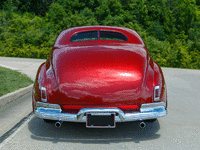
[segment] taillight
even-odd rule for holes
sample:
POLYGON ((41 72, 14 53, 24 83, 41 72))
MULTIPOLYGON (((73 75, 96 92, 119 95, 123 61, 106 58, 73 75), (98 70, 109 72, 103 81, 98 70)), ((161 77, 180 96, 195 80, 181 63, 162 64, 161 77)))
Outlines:
POLYGON ((160 99, 160 87, 159 86, 155 86, 154 89, 154 101, 159 101, 160 99))
POLYGON ((41 99, 43 102, 47 102, 47 96, 46 89, 47 88, 43 87, 41 89, 41 99))

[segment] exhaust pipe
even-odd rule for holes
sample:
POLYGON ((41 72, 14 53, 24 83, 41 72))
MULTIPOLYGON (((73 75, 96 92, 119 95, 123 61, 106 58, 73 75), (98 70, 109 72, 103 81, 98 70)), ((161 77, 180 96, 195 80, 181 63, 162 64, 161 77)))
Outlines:
POLYGON ((62 124, 62 121, 60 120, 56 122, 55 125, 56 128, 60 128, 62 124))
POLYGON ((142 121, 142 123, 141 121, 139 126, 142 128, 145 128, 146 127, 146 123, 142 121))

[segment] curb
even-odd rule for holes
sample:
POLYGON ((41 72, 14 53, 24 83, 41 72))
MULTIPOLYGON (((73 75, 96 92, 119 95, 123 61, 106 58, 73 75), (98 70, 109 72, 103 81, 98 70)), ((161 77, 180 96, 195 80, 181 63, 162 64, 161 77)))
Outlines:
POLYGON ((8 103, 13 102, 11 101, 15 100, 20 97, 30 92, 31 92, 32 88, 33 88, 33 84, 32 84, 27 87, 22 88, 11 93, 9 93, 0 97, 0 108, 7 104, 8 103))

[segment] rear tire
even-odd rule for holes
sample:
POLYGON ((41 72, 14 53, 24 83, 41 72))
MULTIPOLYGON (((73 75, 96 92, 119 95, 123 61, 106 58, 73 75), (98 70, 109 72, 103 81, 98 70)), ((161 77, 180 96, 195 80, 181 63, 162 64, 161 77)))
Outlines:
POLYGON ((54 120, 44 119, 43 118, 44 122, 49 123, 54 123, 55 121, 54 120))

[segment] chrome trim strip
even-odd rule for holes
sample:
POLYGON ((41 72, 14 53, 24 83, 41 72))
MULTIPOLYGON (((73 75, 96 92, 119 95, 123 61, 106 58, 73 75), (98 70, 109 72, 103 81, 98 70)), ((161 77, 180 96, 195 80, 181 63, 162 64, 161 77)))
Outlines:
POLYGON ((46 119, 57 120, 67 121, 76 122, 86 122, 86 113, 115 113, 115 122, 137 121, 142 120, 153 119, 167 115, 167 111, 164 105, 166 104, 163 102, 154 103, 142 104, 140 111, 141 112, 131 113, 127 113, 125 114, 121 109, 117 108, 86 108, 82 109, 76 114, 62 113, 62 111, 59 105, 55 104, 50 104, 41 102, 37 102, 36 105, 34 113, 37 117, 46 119))
POLYGON ((61 109, 60 105, 56 104, 53 104, 41 102, 37 102, 36 105, 37 109, 39 107, 49 108, 60 109, 61 111, 61 109))
POLYGON ((155 107, 161 106, 165 106, 165 102, 156 102, 154 103, 150 103, 142 104, 141 107, 142 108, 155 107))

